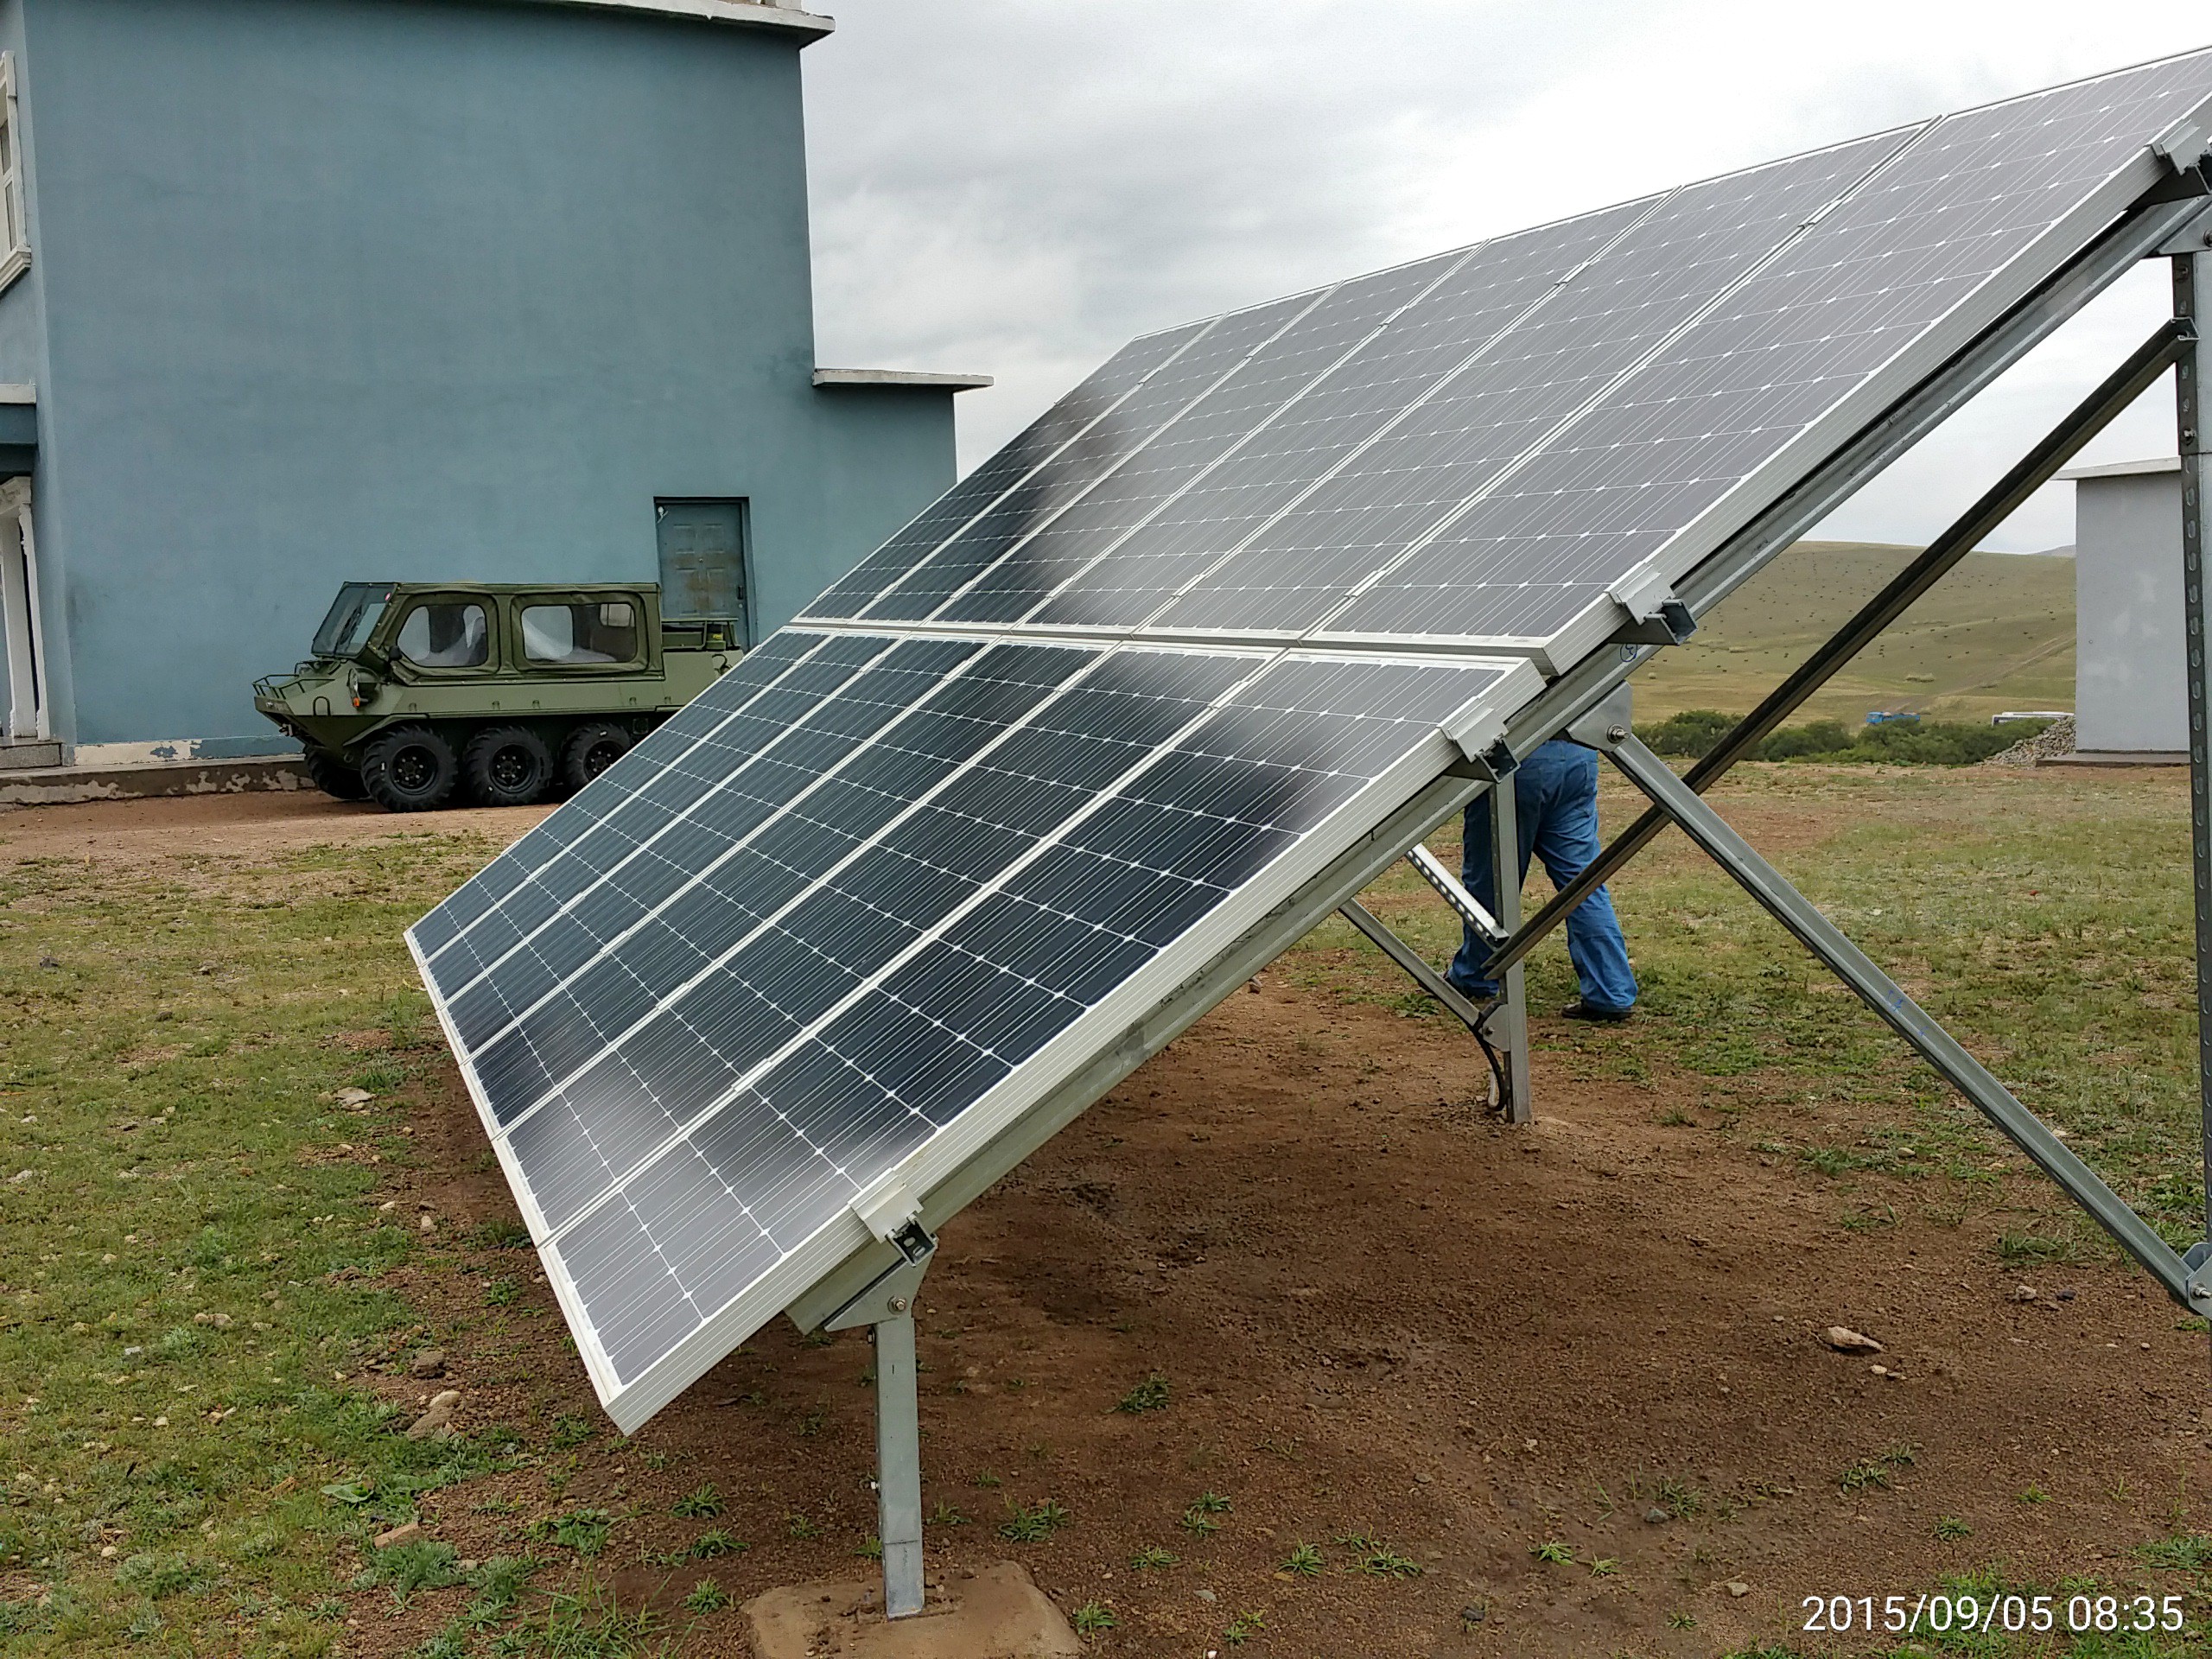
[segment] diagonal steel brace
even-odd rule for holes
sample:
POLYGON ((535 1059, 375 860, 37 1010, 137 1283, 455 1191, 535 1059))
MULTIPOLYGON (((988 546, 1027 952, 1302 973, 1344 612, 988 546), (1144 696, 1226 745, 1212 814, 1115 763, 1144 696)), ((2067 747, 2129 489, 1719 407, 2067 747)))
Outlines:
POLYGON ((2186 1307, 2198 1314, 2212 1314, 2212 1285, 2202 1284, 2186 1261, 1973 1056, 1732 830, 1694 790, 1633 734, 1628 689, 1624 687, 1567 728, 1568 737, 1601 752, 1665 814, 2076 1201, 2186 1307))

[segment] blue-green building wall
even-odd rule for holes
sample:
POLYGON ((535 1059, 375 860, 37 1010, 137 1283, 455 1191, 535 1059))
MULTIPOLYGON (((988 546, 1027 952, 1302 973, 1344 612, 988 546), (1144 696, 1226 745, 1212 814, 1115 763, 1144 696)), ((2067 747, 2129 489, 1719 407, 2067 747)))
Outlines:
POLYGON ((188 740, 209 754, 278 748, 250 707, 250 679, 296 659, 337 583, 349 579, 640 580, 656 574, 656 498, 747 497, 756 626, 774 627, 953 480, 951 394, 940 388, 816 388, 799 45, 791 32, 508 0, 5 0, 0 43, 14 52, 29 182, 32 270, 0 298, 0 379, 36 383, 40 447, 33 493, 50 700, 59 735, 78 746, 188 740))

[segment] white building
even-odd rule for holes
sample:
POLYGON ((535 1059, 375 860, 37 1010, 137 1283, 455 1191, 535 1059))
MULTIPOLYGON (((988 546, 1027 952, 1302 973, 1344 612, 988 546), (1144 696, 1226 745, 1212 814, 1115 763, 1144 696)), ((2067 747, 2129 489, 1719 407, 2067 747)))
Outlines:
POLYGON ((2083 759, 2124 756, 2145 761, 2185 760, 2188 738, 2184 651, 2180 468, 2178 459, 2165 458, 2076 468, 2057 475, 2075 483, 2077 639, 2076 749, 2083 759))

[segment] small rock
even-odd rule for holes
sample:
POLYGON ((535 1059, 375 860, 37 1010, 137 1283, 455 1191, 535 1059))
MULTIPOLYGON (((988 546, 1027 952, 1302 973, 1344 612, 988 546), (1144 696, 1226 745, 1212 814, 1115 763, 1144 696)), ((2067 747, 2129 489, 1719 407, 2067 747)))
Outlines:
POLYGON ((1201 1587, 1195 1592, 1198 1598, 1208 1603, 1215 1603, 1217 1599, 1217 1596, 1213 1591, 1201 1587))
POLYGON ((372 1092, 358 1087, 346 1087, 336 1091, 334 1097, 340 1103, 349 1106, 365 1104, 376 1098, 372 1092))
POLYGON ((1658 1525, 1665 1523, 1670 1517, 1669 1512, 1662 1508, 1656 1506, 1644 1512, 1643 1518, 1648 1524, 1658 1525))
POLYGON ((2039 1293, 2033 1287, 2024 1283, 2017 1286, 2010 1294, 2012 1300, 2024 1303, 2036 1301, 2038 1298, 2039 1293))
POLYGON ((157 1428, 166 1428, 168 1425, 168 1418, 164 1414, 156 1416, 153 1420, 152 1426, 157 1428))
POLYGON ((2056 1294, 2056 1300, 2062 1302, 2069 1302, 2075 1299, 2076 1293, 2071 1288, 2059 1291, 2056 1294))
POLYGON ((377 1535, 373 1541, 378 1548, 387 1548, 417 1541, 423 1536, 423 1529, 420 1523, 411 1522, 388 1530, 377 1535))
POLYGON ((452 1408, 434 1406, 416 1419, 406 1430, 406 1437, 412 1441, 433 1438, 443 1439, 451 1435, 453 1412, 452 1408))
POLYGON ((433 1217, 424 1214, 419 1217, 418 1230, 421 1233, 429 1234, 435 1231, 436 1224, 433 1217))
POLYGON ((112 1560, 118 1554, 118 1546, 110 1544, 103 1547, 99 1553, 103 1560, 112 1560))
POLYGON ((1882 1364, 1877 1363, 1870 1366, 1870 1372, 1878 1376, 1886 1376, 1890 1375, 1889 1369, 1882 1364))
POLYGON ((463 1558, 457 1564, 460 1570, 463 1572, 474 1572, 481 1563, 474 1558, 463 1558))
POLYGON ((1847 1327, 1834 1325, 1825 1331, 1822 1340, 1834 1351, 1849 1354, 1878 1354, 1884 1351, 1883 1345, 1872 1338, 1847 1327))
POLYGON ((448 1389, 435 1394, 430 1402, 431 1408, 456 1408, 462 1399, 460 1390, 448 1389))
POLYGON ((29 1167, 20 1171, 10 1179, 10 1185, 22 1185, 35 1179, 35 1172, 29 1167))
POLYGON ((1255 995, 1260 993, 1262 989, 1261 981, 1256 976, 1248 980, 1247 988, 1248 993, 1255 995))
POLYGON ((1464 1624, 1472 1625, 1483 1623, 1486 1618, 1486 1607, 1478 1604, 1472 1604, 1463 1607, 1460 1617, 1464 1624))
POLYGON ((219 1331, 230 1329, 234 1321, 232 1316, 222 1313, 213 1313, 209 1317, 208 1323, 213 1328, 219 1331))
POLYGON ((203 963, 195 970, 195 975, 201 976, 207 976, 213 975, 216 970, 216 964, 213 963, 203 963))
POLYGON ((447 1357, 442 1350, 435 1347, 423 1350, 415 1355, 410 1364, 410 1372, 412 1376, 423 1379, 436 1378, 444 1375, 447 1364, 447 1357))
POLYGON ((1742 1580, 1732 1580, 1726 1582, 1724 1587, 1732 1598, 1740 1598, 1749 1594, 1751 1586, 1742 1580))
POLYGON ((58 969, 61 965, 58 959, 50 955, 41 955, 38 965, 42 969, 58 969))

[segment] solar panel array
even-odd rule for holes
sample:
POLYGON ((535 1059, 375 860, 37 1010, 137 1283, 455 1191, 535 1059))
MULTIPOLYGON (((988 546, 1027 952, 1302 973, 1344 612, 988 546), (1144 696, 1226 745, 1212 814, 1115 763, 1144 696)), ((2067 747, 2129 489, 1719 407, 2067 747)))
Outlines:
POLYGON ((1135 340, 628 755, 415 926, 409 940, 603 1401, 629 1428, 873 1239, 855 1211, 893 1187, 917 1199, 1433 779, 1458 753, 1441 731, 1503 720, 1624 619, 1607 590, 1646 563, 1672 580, 2056 270, 2161 176, 2150 146, 2212 99, 2212 53, 2202 53, 1822 149, 1135 340))

